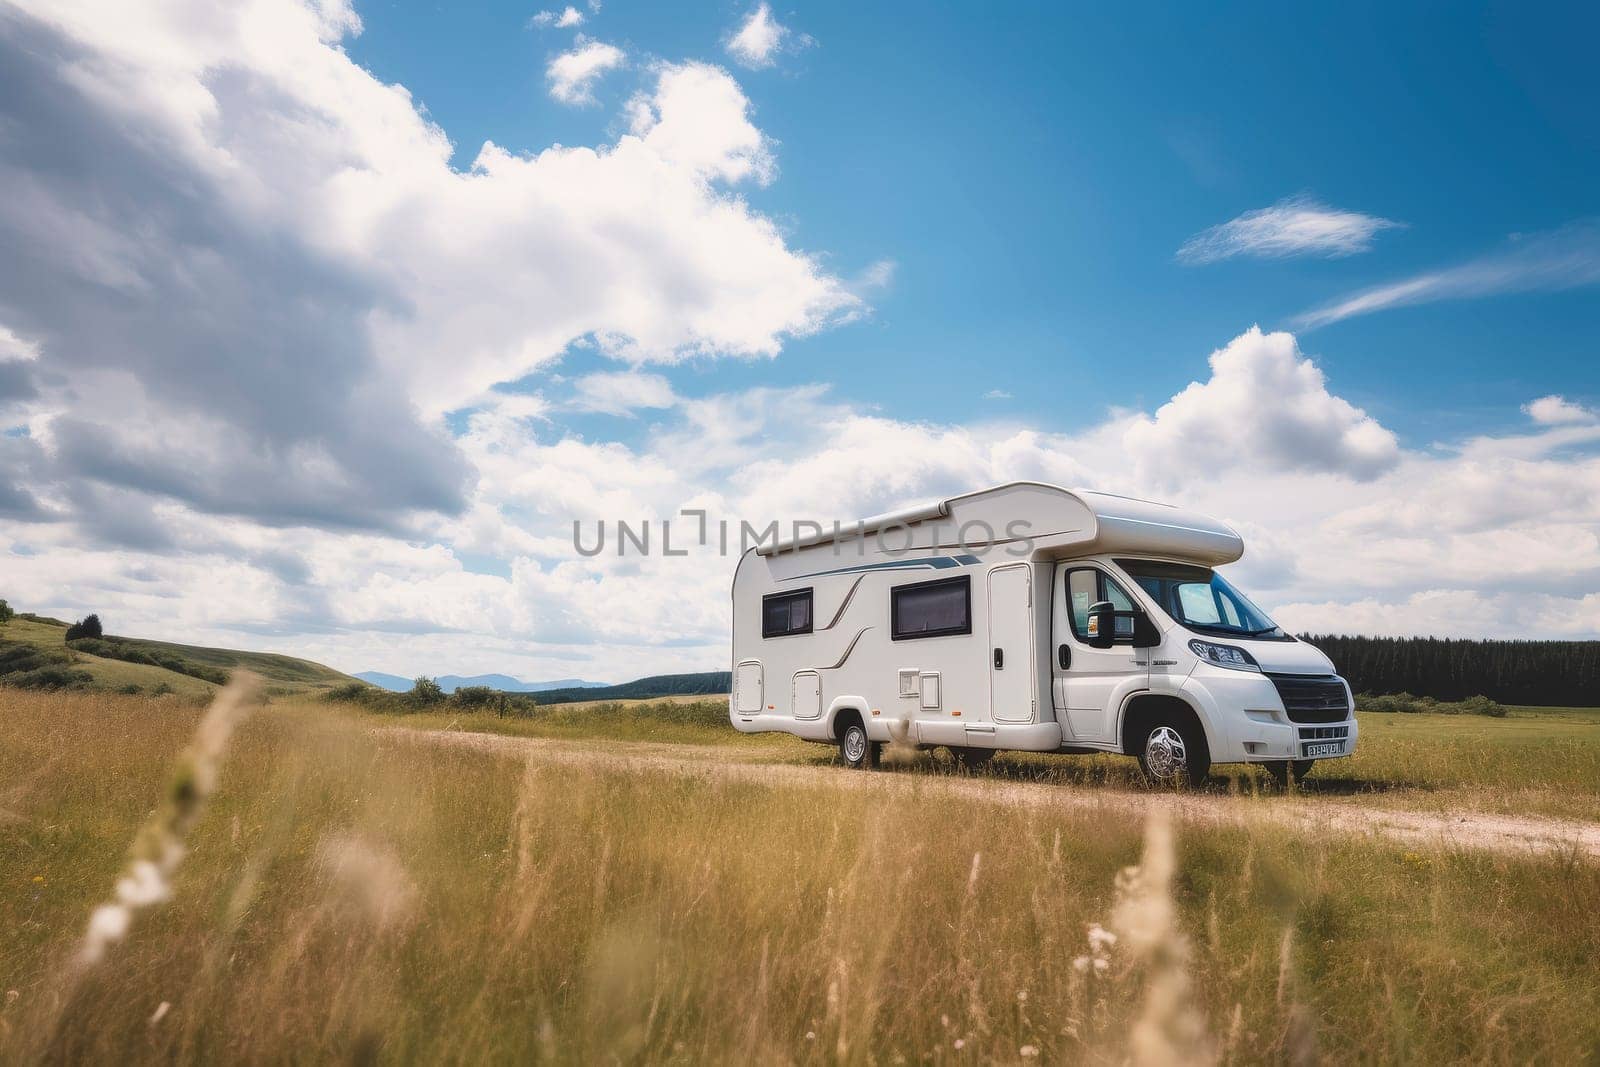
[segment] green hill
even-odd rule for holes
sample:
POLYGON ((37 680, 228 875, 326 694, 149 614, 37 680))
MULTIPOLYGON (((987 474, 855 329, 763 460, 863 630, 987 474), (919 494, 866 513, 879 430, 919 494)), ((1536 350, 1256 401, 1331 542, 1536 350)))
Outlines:
POLYGON ((143 692, 170 691, 182 694, 204 695, 214 690, 233 669, 249 669, 262 677, 269 692, 282 693, 324 690, 358 680, 318 663, 285 655, 196 646, 138 638, 111 636, 65 643, 66 623, 37 615, 19 615, 0 629, 0 685, 9 679, 25 683, 26 677, 98 689, 122 690, 137 686, 143 692))

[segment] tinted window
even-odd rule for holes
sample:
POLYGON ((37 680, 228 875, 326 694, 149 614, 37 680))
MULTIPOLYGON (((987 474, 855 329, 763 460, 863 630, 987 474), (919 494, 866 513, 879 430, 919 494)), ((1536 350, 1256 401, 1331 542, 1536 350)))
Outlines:
POLYGON ((1144 560, 1120 559, 1116 562, 1175 620, 1199 632, 1282 640, 1290 639, 1269 617, 1213 570, 1199 566, 1144 560))
POLYGON ((763 598, 763 610, 762 637, 767 638, 812 632, 812 590, 808 588, 786 593, 769 595, 763 598))
MULTIPOLYGON (((1104 572, 1093 568, 1082 568, 1069 571, 1066 581, 1066 593, 1073 632, 1080 639, 1086 639, 1089 609, 1092 604, 1101 601, 1109 601, 1117 612, 1132 612, 1135 606, 1124 589, 1104 572)), ((1115 618, 1115 635, 1118 640, 1131 640, 1135 621, 1129 616, 1115 618)))
POLYGON ((893 587, 891 591, 891 632, 894 640, 971 633, 970 577, 962 576, 957 578, 893 587))
POLYGON ((1186 583, 1175 585, 1180 617, 1195 624, 1206 625, 1218 625, 1221 621, 1217 600, 1209 584, 1186 583))

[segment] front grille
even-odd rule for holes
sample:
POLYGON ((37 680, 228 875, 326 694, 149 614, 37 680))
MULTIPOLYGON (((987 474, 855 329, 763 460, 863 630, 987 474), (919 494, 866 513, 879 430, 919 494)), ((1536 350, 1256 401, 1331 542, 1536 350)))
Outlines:
POLYGON ((1302 727, 1297 731, 1301 741, 1343 740, 1348 738, 1349 727, 1342 725, 1340 726, 1322 726, 1302 727))
POLYGON ((1291 721, 1298 723, 1330 723, 1343 722, 1349 717, 1350 707, 1343 682, 1335 676, 1267 674, 1277 690, 1291 721))

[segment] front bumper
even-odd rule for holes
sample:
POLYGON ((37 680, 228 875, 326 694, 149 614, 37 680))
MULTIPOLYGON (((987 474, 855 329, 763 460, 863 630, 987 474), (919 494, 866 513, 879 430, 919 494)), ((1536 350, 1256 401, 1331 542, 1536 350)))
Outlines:
POLYGON ((1358 739, 1358 726, 1352 713, 1339 723, 1296 723, 1291 721, 1271 680, 1263 675, 1217 669, 1206 671, 1198 670, 1187 679, 1181 691, 1199 708, 1214 763, 1255 762, 1331 758, 1351 755, 1358 739), (1307 745, 1342 743, 1342 749, 1335 754, 1307 756, 1307 745))

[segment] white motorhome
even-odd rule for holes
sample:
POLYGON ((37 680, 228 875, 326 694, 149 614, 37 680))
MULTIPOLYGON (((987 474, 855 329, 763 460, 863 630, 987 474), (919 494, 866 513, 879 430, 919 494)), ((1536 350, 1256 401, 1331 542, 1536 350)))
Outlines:
POLYGON ((839 747, 848 766, 873 767, 883 744, 894 739, 925 747, 948 746, 965 767, 979 766, 998 750, 1123 753, 1137 757, 1147 776, 1158 782, 1203 780, 1213 762, 1261 763, 1277 777, 1304 776, 1317 759, 1350 755, 1358 737, 1351 692, 1324 654, 1282 630, 1215 570, 1243 555, 1242 537, 1222 522, 1174 507, 1107 494, 1019 481, 809 535, 760 545, 741 556, 733 581, 731 723, 742 732, 779 731, 839 747))

